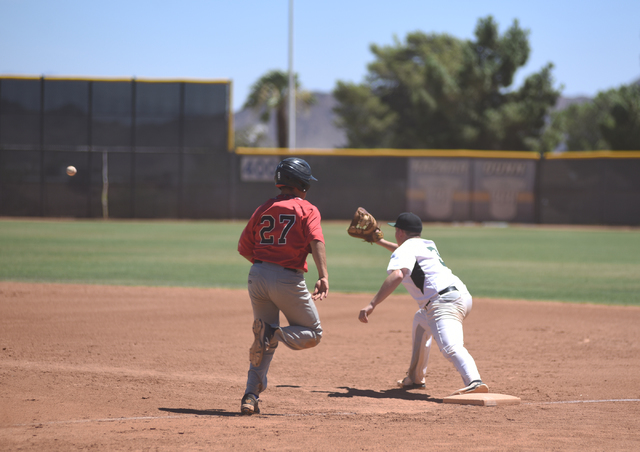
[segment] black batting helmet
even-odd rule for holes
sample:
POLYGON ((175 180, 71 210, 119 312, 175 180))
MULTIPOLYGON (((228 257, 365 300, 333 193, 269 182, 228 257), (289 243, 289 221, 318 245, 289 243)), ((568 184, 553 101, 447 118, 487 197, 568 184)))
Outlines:
POLYGON ((277 187, 289 186, 297 188, 304 192, 308 190, 310 186, 310 181, 316 181, 318 180, 311 175, 311 169, 308 163, 304 160, 296 157, 288 158, 281 161, 276 168, 274 179, 277 187))

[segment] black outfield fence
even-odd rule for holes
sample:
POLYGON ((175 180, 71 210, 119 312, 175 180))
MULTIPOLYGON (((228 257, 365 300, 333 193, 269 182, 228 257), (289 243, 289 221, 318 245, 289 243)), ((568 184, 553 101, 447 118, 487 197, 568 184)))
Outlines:
POLYGON ((554 224, 640 225, 640 152, 574 152, 548 156, 541 163, 538 201, 541 214, 540 222, 554 224))
POLYGON ((231 84, 226 81, 120 80, 4 77, 0 79, 0 216, 48 216, 142 218, 212 218, 229 215, 229 205, 219 201, 228 197, 232 118, 230 112, 231 84), (65 170, 70 164, 79 170, 74 177, 67 176, 65 170))
POLYGON ((568 224, 640 225, 640 152, 622 151, 575 152, 542 156, 531 152, 448 150, 394 150, 374 149, 300 150, 290 153, 275 149, 238 148, 236 152, 240 176, 235 206, 237 215, 244 218, 249 215, 262 198, 273 192, 272 172, 279 159, 291 155, 298 155, 307 160, 319 181, 314 183, 308 196, 320 209, 325 219, 349 219, 359 205, 373 211, 381 218, 394 219, 399 212, 408 210, 431 222, 494 222, 568 224))
POLYGON ((570 224, 640 225, 640 152, 575 152, 542 156, 529 152, 446 150, 337 149, 297 149, 234 148, 230 81, 118 80, 52 78, 0 77, 0 216, 110 218, 245 219, 268 197, 276 194, 272 174, 280 158, 296 155, 308 160, 317 179, 307 198, 319 207, 325 219, 350 219, 358 205, 366 208, 382 219, 395 219, 398 213, 409 209, 429 222, 500 222, 570 224), (69 165, 77 167, 77 175, 70 177, 64 172, 69 165))

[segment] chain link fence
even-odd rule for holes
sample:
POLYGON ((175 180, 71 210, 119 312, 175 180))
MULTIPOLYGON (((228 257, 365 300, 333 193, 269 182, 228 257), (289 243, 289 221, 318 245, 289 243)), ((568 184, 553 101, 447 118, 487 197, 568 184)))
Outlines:
POLYGON ((106 218, 246 219, 267 197, 277 194, 272 173, 281 158, 297 154, 308 161, 316 178, 307 198, 319 207, 324 219, 350 219, 358 205, 366 208, 382 219, 395 219, 401 211, 412 211, 428 222, 493 222, 573 224, 640 225, 640 152, 591 152, 541 156, 535 153, 449 150, 441 151, 361 149, 298 150, 234 148, 230 81, 122 80, 0 77, 0 216, 106 218), (65 174, 68 165, 78 168, 75 177, 65 174))

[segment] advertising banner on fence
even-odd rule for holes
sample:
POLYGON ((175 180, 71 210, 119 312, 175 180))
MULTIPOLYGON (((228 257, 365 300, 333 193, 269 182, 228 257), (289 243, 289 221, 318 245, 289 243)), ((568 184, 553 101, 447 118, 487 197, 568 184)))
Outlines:
POLYGON ((279 162, 279 157, 271 156, 242 156, 241 159, 240 174, 242 182, 273 182, 274 178, 275 170, 279 162))
POLYGON ((409 210, 417 214, 425 221, 489 221, 532 222, 534 218, 534 193, 536 164, 534 160, 501 159, 441 158, 409 158, 408 163, 408 182, 407 205, 409 210))
POLYGON ((469 219, 470 207, 469 199, 471 176, 471 160, 464 158, 409 158, 408 163, 408 187, 407 200, 408 210, 421 217, 425 221, 463 221, 469 219))
POLYGON ((486 159, 476 159, 474 163, 474 191, 473 196, 474 202, 473 221, 497 221, 529 223, 534 221, 535 214, 534 197, 536 162, 532 160, 486 159))

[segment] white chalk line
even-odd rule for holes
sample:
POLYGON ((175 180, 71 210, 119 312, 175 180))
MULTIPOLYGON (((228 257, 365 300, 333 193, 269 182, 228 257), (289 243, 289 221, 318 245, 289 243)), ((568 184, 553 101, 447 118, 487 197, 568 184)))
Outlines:
POLYGON ((175 419, 197 417, 197 415, 183 415, 181 416, 154 416, 132 417, 109 418, 93 419, 86 419, 72 420, 58 421, 40 422, 20 424, 14 424, 13 427, 38 426, 67 424, 88 423, 97 422, 95 423, 108 422, 129 421, 146 420, 175 419))
POLYGON ((626 402, 640 402, 640 399, 606 399, 604 400, 580 400, 566 401, 544 402, 533 402, 523 403, 523 405, 544 405, 565 404, 569 404, 592 403, 603 403, 626 402))
MULTIPOLYGON (((195 415, 165 416, 150 416, 88 419, 60 421, 55 421, 36 423, 18 424, 14 424, 13 427, 22 427, 67 424, 86 423, 97 422, 95 423, 106 422, 133 421, 148 420, 180 419, 213 417, 215 415, 195 415)), ((526 402, 521 405, 549 405, 572 404, 603 403, 636 402, 640 402, 640 399, 605 399, 603 400, 576 400, 548 402, 526 402)), ((351 412, 334 412, 330 413, 300 413, 280 414, 276 413, 270 414, 265 413, 266 416, 295 417, 330 416, 355 416, 359 413, 351 412)))
MULTIPOLYGON (((74 424, 83 423, 96 423, 111 422, 128 421, 151 420, 177 419, 200 418, 205 418, 216 417, 216 415, 200 414, 193 414, 190 415, 156 416, 124 417, 112 418, 90 419, 69 420, 59 421, 39 422, 19 424, 15 424, 9 427, 35 427, 49 425, 74 424)), ((359 414, 354 412, 332 412, 330 413, 293 413, 289 414, 283 413, 263 413, 267 416, 292 417, 329 416, 343 416, 348 415, 353 416, 359 414)), ((237 412, 237 417, 246 417, 237 412)))

